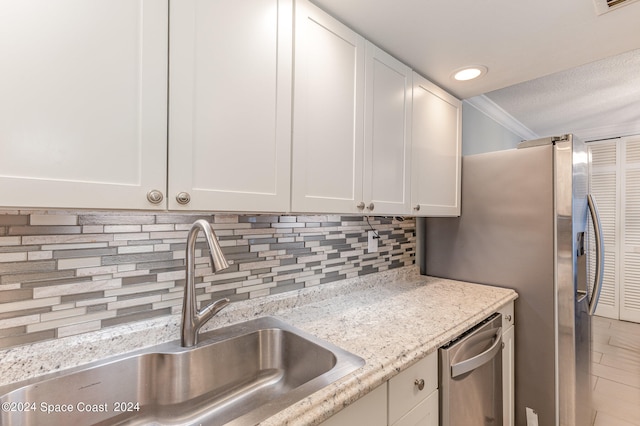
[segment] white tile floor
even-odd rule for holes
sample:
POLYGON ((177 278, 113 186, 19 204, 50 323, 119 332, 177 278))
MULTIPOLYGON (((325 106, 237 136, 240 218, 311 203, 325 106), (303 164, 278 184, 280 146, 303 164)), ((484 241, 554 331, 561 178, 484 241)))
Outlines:
POLYGON ((594 317, 592 324, 593 349, 592 353, 593 395, 593 405, 596 412, 593 426, 640 426, 640 324, 598 317, 594 317))

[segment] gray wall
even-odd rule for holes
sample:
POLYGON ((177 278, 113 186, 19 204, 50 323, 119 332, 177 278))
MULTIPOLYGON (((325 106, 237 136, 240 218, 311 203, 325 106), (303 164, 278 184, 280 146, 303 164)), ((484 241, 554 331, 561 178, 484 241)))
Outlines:
POLYGON ((504 127, 500 124, 467 102, 463 102, 462 141, 462 155, 469 155, 515 148, 522 138, 504 127))

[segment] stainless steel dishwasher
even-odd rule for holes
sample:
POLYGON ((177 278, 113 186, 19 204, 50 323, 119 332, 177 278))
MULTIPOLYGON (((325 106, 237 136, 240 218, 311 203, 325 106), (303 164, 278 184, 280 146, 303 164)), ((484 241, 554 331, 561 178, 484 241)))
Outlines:
POLYGON ((503 426, 502 407, 502 314, 496 313, 439 349, 440 426, 503 426))

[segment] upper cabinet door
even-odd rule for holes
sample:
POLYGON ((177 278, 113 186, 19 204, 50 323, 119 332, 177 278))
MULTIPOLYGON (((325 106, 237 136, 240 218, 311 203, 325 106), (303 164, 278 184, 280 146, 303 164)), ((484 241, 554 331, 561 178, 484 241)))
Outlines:
POLYGON ((0 198, 2 206, 81 208, 164 208, 164 203, 154 204, 147 200, 147 193, 157 189, 156 201, 163 195, 166 184, 166 106, 168 6, 166 0, 5 0, 0 3, 0 52, 2 76, 0 80, 0 198))
POLYGON ((294 118, 293 135, 292 210, 303 212, 328 212, 357 213, 363 211, 362 185, 364 78, 364 39, 342 24, 306 1, 296 1, 294 118), (361 203, 362 210, 356 207, 361 203))
POLYGON ((169 178, 168 204, 170 209, 258 211, 288 211, 290 200, 292 30, 293 16, 291 0, 224 0, 218 1, 196 0, 171 1, 170 61, 169 178))
POLYGON ((412 72, 410 68, 369 42, 366 43, 366 68, 364 164, 363 196, 365 204, 365 212, 375 214, 392 214, 396 215, 411 214, 410 201, 410 166, 411 142, 412 72))
POLYGON ((461 140, 461 101, 454 97, 414 72, 413 77, 412 157, 412 203, 414 214, 422 216, 460 216, 461 140))

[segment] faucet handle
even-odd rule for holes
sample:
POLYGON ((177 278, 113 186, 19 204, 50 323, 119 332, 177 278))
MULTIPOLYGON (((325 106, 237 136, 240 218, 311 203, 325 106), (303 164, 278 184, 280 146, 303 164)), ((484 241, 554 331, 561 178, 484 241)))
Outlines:
POLYGON ((222 298, 212 303, 204 308, 197 314, 203 318, 203 323, 207 321, 214 316, 223 309, 230 304, 230 299, 226 298, 222 298))
POLYGON ((212 305, 216 310, 216 314, 218 312, 230 304, 230 299, 225 297, 214 302, 212 305))

